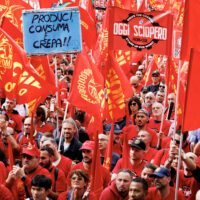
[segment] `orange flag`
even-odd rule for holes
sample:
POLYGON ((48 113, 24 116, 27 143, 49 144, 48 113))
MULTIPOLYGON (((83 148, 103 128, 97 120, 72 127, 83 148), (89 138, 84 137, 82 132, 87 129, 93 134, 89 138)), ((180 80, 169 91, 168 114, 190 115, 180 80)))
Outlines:
POLYGON ((186 0, 184 14, 184 18, 182 42, 181 51, 181 59, 184 60, 189 60, 189 58, 190 48, 194 48, 198 50, 200 50, 200 33, 199 35, 200 29, 200 21, 196 20, 199 19, 200 19, 200 11, 199 13, 200 7, 200 0, 186 0))
POLYGON ((199 97, 200 92, 199 81, 199 69, 200 55, 200 51, 199 51, 192 49, 191 51, 189 68, 186 93, 185 107, 183 119, 183 124, 182 131, 189 131, 194 130, 199 128, 200 121, 199 114, 200 110, 199 97))
POLYGON ((110 118, 113 121, 114 118, 119 119, 125 116, 125 100, 133 96, 133 91, 130 84, 123 71, 119 66, 119 65, 116 59, 113 51, 110 51, 109 54, 108 60, 106 64, 105 71, 105 79, 107 90, 108 106, 108 110, 110 118))
POLYGON ((97 68, 95 68, 90 58, 84 50, 82 53, 77 56, 74 73, 73 75, 72 82, 69 95, 68 100, 72 105, 77 107, 86 112, 87 112, 93 116, 97 117, 100 122, 100 119, 104 111, 105 102, 104 91, 104 82, 103 78, 97 68))

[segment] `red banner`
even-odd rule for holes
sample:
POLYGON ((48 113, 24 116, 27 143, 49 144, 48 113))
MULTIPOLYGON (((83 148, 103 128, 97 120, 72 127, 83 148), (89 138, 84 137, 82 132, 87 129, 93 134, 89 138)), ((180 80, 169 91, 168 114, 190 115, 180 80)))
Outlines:
POLYGON ((109 49, 114 50, 118 49, 125 50, 145 51, 151 53, 159 54, 164 55, 170 55, 171 50, 172 38, 173 16, 168 12, 161 12, 155 11, 157 12, 136 13, 131 11, 115 7, 111 7, 113 8, 109 8, 109 17, 109 49))

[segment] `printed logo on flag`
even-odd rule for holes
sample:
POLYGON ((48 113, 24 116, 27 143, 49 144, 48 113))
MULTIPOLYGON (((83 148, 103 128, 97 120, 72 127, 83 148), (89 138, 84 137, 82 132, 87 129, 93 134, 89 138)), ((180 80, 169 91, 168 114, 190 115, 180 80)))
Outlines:
POLYGON ((129 18, 122 20, 122 22, 121 23, 115 22, 114 25, 113 34, 116 35, 121 35, 124 40, 126 41, 128 46, 131 47, 135 47, 139 52, 143 49, 151 49, 153 45, 159 41, 159 40, 163 40, 166 41, 167 39, 167 28, 163 27, 161 27, 158 23, 154 21, 154 16, 150 15, 147 15, 143 13, 138 13, 134 14, 129 14, 129 18))

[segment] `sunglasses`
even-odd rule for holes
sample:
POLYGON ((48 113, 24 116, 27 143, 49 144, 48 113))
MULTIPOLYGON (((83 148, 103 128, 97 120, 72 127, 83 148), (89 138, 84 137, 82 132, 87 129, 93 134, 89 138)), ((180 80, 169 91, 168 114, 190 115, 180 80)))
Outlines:
POLYGON ((136 106, 138 104, 136 103, 131 103, 130 106, 136 106))
POLYGON ((161 86, 161 85, 158 87, 165 88, 165 86, 161 86))
POLYGON ((34 158, 32 156, 28 155, 22 155, 22 158, 25 159, 26 158, 28 160, 32 160, 34 158))
MULTIPOLYGON (((179 140, 175 140, 176 144, 180 144, 180 141, 179 140)), ((173 137, 171 140, 173 141, 173 137)))

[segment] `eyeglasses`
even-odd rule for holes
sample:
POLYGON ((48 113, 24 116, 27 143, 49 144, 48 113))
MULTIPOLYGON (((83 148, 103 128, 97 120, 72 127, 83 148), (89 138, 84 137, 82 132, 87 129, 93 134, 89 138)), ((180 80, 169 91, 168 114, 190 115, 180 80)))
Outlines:
POLYGON ((130 106, 136 106, 138 104, 136 103, 131 103, 130 106))
POLYGON ((75 180, 76 180, 80 181, 84 179, 81 177, 77 177, 75 176, 70 179, 75 180))
POLYGON ((164 89, 166 87, 161 85, 159 87, 163 88, 164 89))
MULTIPOLYGON (((180 141, 179 140, 175 140, 176 144, 180 144, 180 141)), ((171 140, 173 141, 173 137, 171 140)))
POLYGON ((146 96, 145 99, 148 99, 152 100, 154 98, 146 96))
POLYGON ((34 158, 32 156, 28 155, 22 155, 22 158, 25 159, 26 158, 28 160, 32 160, 34 158))

